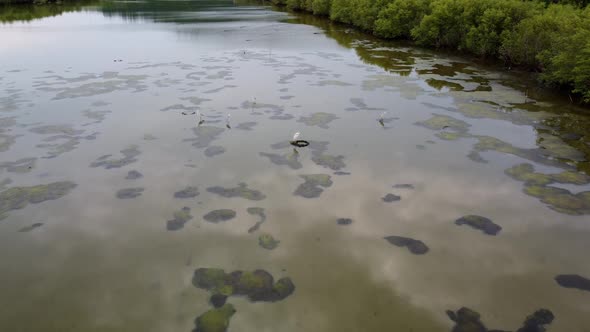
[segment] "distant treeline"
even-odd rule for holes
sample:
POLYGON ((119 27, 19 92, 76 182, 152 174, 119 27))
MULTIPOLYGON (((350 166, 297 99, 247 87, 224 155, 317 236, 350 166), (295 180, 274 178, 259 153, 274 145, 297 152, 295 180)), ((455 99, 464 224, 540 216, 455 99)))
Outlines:
POLYGON ((412 40, 422 46, 453 49, 484 57, 501 59, 508 66, 517 66, 538 72, 542 82, 549 86, 565 89, 570 93, 581 97, 584 102, 590 103, 590 5, 590 0, 532 1, 510 0, 271 0, 278 5, 284 5, 294 10, 301 10, 328 17, 332 20, 352 25, 383 38, 412 40))
POLYGON ((99 0, 68 0, 61 2, 55 2, 33 3, 32 1, 26 2, 12 2, 8 3, 4 0, 0 0, 0 23, 8 23, 20 21, 26 21, 59 15, 65 12, 76 11, 81 10, 84 6, 97 4, 99 0))
POLYGON ((0 5, 7 4, 39 4, 56 3, 60 3, 64 1, 60 0, 0 0, 0 5))

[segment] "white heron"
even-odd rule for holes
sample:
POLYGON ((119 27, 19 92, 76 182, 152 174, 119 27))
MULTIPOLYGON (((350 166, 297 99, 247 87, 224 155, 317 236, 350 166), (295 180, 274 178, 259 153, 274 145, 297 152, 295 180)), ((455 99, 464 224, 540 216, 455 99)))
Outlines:
POLYGON ((300 132, 296 132, 293 136, 293 137, 292 141, 295 142, 299 139, 300 135, 300 132))
POLYGON ((230 120, 231 116, 232 115, 228 113, 226 119, 226 127, 229 129, 231 129, 230 120))

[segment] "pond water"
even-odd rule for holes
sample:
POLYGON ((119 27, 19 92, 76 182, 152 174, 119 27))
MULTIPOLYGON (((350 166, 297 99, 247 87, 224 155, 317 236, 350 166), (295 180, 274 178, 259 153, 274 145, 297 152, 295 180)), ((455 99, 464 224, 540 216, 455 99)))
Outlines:
MULTIPOLYGON (((590 263, 590 117, 586 111, 539 89, 519 73, 478 64, 468 59, 381 41, 319 18, 287 13, 264 5, 226 1, 122 1, 43 7, 1 8, 0 41, 0 266, 0 330, 9 331, 202 331, 233 331, 450 331, 456 326, 445 311, 468 307, 481 315, 477 331, 520 329, 527 316, 544 307, 555 316, 547 331, 590 332, 590 263), (311 145, 296 149, 288 143, 296 132, 311 145), (214 310, 209 298, 213 304, 230 294, 223 308, 214 310)), ((455 331, 467 331, 465 323, 455 331)))

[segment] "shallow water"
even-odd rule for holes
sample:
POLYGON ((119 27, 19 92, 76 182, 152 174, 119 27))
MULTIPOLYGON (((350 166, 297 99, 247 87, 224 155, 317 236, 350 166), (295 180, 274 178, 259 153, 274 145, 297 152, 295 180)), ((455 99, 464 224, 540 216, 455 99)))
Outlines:
POLYGON ((282 12, 266 6, 219 1, 91 2, 54 16, 0 24, 0 191, 71 180, 77 186, 55 197, 26 196, 24 206, 4 193, 0 207, 0 328, 7 331, 192 331, 195 318, 210 309, 208 291, 192 286, 193 272, 199 267, 271 272, 275 279, 290 277, 296 287, 294 293, 281 301, 252 303, 245 297, 228 297, 236 309, 228 331, 450 331, 453 323, 444 312, 465 306, 478 311, 489 329, 517 330, 527 315, 540 308, 550 309, 556 318, 547 331, 590 331, 590 292, 560 287, 553 278, 560 274, 577 274, 589 278, 590 195, 578 194, 590 190, 590 119, 587 112, 539 89, 518 74, 475 63, 467 59, 381 41, 321 19, 282 12), (552 176, 539 187, 506 175, 505 170, 525 162, 535 167, 526 179, 569 171, 568 178, 552 176), (502 228, 495 237, 454 221, 469 214, 485 216, 502 228), (421 240, 430 250, 418 256, 383 239, 391 235, 421 240), (202 216, 223 209, 235 211, 236 217, 209 222, 202 216), (296 151, 287 143, 296 131, 312 144, 296 151), (270 250, 259 245, 259 235, 270 234, 275 242, 270 250), (544 197, 537 192, 552 187, 568 190, 544 197), (386 194, 402 197, 386 203, 386 194), (340 217, 353 220, 339 225, 340 217))

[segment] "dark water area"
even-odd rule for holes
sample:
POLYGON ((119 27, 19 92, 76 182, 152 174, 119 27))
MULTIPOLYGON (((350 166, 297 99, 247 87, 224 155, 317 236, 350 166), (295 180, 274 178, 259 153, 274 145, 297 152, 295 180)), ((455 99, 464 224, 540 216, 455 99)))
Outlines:
POLYGON ((590 246, 590 120, 589 112, 539 88, 526 75, 465 58, 378 39, 320 18, 285 12, 263 4, 227 1, 104 1, 57 5, 0 7, 0 295, 0 331, 462 331, 470 326, 486 330, 524 331, 538 325, 550 331, 590 332, 589 252, 590 246), (294 140, 306 140, 310 145, 297 147, 294 140))

